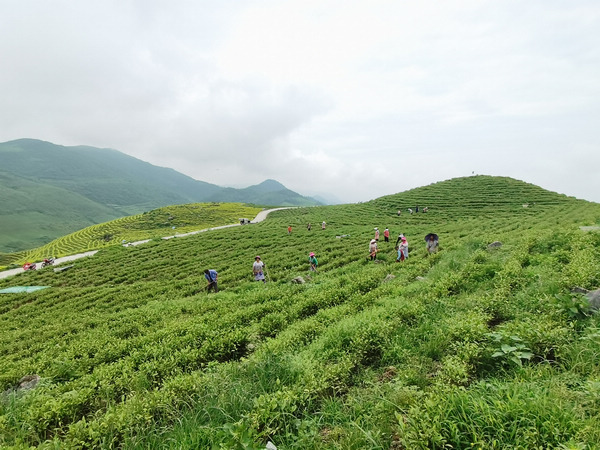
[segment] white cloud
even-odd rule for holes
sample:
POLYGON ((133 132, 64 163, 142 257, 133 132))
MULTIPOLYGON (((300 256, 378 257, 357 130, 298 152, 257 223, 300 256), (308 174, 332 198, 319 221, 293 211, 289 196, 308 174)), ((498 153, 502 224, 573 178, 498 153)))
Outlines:
POLYGON ((510 176, 561 192, 600 202, 598 185, 591 171, 597 166, 600 140, 596 130, 600 117, 600 6, 595 1, 553 2, 432 1, 416 2, 339 0, 320 2, 312 0, 231 2, 89 1, 44 3, 10 0, 0 20, 0 52, 5 70, 0 71, 1 141, 30 136, 65 145, 83 144, 114 148, 149 162, 173 168, 201 180, 224 185, 250 185, 271 177, 300 192, 327 192, 346 201, 359 201, 474 172, 510 176))

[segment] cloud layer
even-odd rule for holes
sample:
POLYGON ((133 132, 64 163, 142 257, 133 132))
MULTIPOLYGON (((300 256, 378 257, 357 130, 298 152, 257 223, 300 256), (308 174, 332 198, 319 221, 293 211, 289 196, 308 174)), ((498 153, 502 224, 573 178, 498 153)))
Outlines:
POLYGON ((271 177, 304 194, 322 193, 346 201, 361 201, 473 172, 514 177, 555 191, 600 202, 600 136, 597 132, 600 115, 600 5, 593 1, 555 2, 478 1, 418 2, 306 1, 192 2, 126 1, 35 2, 11 0, 0 19, 0 49, 4 70, 0 71, 1 120, 0 141, 30 136, 65 145, 82 144, 114 148, 157 165, 170 167, 198 179, 222 185, 247 186, 271 177))

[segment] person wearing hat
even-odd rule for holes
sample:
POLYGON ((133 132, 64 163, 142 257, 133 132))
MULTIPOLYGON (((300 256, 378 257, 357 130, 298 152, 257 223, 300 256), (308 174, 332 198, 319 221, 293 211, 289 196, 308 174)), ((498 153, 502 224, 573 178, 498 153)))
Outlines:
POLYGON ((401 241, 397 248, 398 254, 398 256, 396 262, 404 261, 404 260, 408 258, 408 243, 406 237, 402 236, 401 241))
POLYGON ((375 241, 378 241, 379 239, 379 237, 380 233, 377 227, 374 228, 375 232, 375 241))
POLYGON ((261 260, 260 256, 256 256, 255 258, 255 262, 253 264, 253 272, 255 281, 261 281, 266 284, 265 274, 264 276, 264 270, 263 270, 265 266, 264 262, 261 260))
POLYGON ((376 257, 378 250, 377 245, 377 241, 374 239, 373 238, 370 242, 369 247, 369 256, 371 261, 375 260, 377 259, 377 255, 376 257))
POLYGON ((389 240, 390 232, 388 228, 386 227, 384 231, 384 240, 385 242, 389 242, 389 240))
POLYGON ((316 257, 314 252, 310 252, 309 254, 309 258, 308 258, 310 265, 310 270, 315 272, 317 271, 318 261, 316 257))
POLYGON ((438 248, 438 244, 437 235, 433 234, 429 234, 427 237, 429 238, 426 241, 426 248, 429 254, 432 254, 437 252, 438 248))

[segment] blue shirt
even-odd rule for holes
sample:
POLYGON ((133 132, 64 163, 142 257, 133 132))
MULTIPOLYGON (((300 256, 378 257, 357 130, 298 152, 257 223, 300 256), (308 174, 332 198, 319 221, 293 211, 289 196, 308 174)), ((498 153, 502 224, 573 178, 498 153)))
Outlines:
POLYGON ((214 282, 217 281, 217 275, 218 275, 216 271, 211 269, 208 274, 205 273, 204 275, 206 279, 210 282, 214 282))

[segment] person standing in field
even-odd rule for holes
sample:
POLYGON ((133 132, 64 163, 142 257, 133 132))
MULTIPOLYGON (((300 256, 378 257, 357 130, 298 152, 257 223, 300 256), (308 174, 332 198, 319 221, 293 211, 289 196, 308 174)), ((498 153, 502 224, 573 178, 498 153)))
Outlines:
POLYGON ((375 240, 378 241, 379 239, 380 232, 379 231, 377 227, 375 227, 375 240))
POLYGON ((264 271, 265 264, 264 263, 261 259, 259 255, 255 257, 255 261, 253 264, 253 272, 255 281, 262 281, 263 283, 267 283, 266 282, 264 271))
POLYGON ((390 232, 388 228, 386 227, 384 231, 384 240, 385 242, 389 242, 389 240, 390 232))
POLYGON ((400 242, 401 242, 402 238, 404 238, 404 236, 401 232, 398 236, 395 246, 396 244, 396 247, 398 247, 400 242))
POLYGON ((321 225, 323 231, 324 229, 325 231, 326 226, 326 222, 324 220, 321 225))
POLYGON ((309 258, 308 258, 310 265, 310 270, 315 272, 317 271, 318 261, 316 257, 314 252, 310 252, 309 254, 309 258))
POLYGON ((311 223, 308 223, 307 228, 308 231, 311 231, 311 223))
POLYGON ((438 249, 438 240, 436 235, 434 234, 429 234, 426 242, 426 248, 429 254, 436 253, 438 249))
POLYGON ((407 238, 403 236, 402 236, 400 244, 398 246, 398 257, 397 262, 403 261, 407 259, 408 257, 408 245, 407 238))
POLYGON ((377 251, 378 253, 377 241, 374 239, 373 238, 370 242, 369 247, 369 257, 371 261, 373 261, 377 259, 377 251))
POLYGON ((209 292, 213 289, 216 294, 218 291, 218 274, 216 270, 211 269, 207 269, 203 272, 205 277, 208 282, 208 284, 206 288, 208 293, 209 292))
POLYGON ((292 232, 292 227, 290 224, 287 229, 288 233, 289 236, 292 232))

